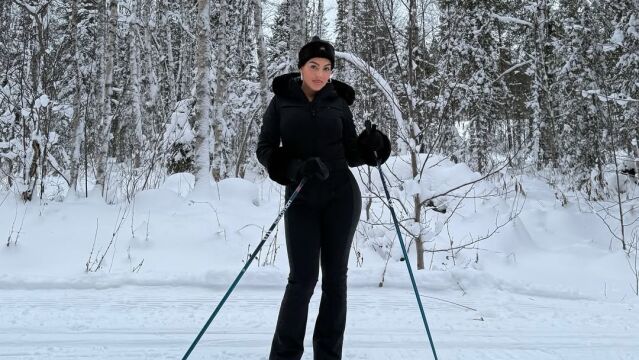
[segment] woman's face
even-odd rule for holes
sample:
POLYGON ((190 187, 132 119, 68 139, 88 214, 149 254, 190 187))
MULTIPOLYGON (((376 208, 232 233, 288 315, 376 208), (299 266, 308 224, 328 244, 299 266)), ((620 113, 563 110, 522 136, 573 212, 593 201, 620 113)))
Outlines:
POLYGON ((331 77, 332 72, 331 63, 328 59, 316 57, 317 58, 312 58, 308 61, 300 68, 300 72, 302 75, 303 82, 307 87, 316 92, 322 89, 331 77))

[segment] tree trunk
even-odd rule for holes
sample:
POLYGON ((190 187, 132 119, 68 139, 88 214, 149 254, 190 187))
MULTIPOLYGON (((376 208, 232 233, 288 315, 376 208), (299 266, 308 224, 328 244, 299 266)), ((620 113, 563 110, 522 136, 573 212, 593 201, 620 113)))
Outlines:
POLYGON ((101 143, 97 145, 98 153, 96 175, 96 186, 106 199, 106 174, 108 162, 109 145, 111 138, 111 125, 113 118, 111 99, 113 91, 113 72, 115 53, 115 49, 117 18, 117 0, 109 0, 109 9, 106 20, 107 24, 106 28, 104 57, 105 61, 100 103, 101 103, 101 122, 99 132, 100 136, 98 140, 101 143))
POLYGON ((195 188, 207 187, 211 178, 210 169, 210 114, 211 110, 210 77, 210 72, 211 62, 209 38, 210 34, 210 4, 209 0, 197 0, 196 41, 196 93, 195 116, 194 116, 197 129, 195 140, 196 155, 195 168, 195 188))
MULTIPOLYGON (((260 114, 264 112, 268 106, 269 96, 268 84, 267 61, 267 51, 264 39, 262 19, 262 5, 261 0, 253 0, 254 30, 257 44, 256 48, 257 52, 257 68, 260 84, 260 90, 259 94, 260 100, 260 114)), ((247 146, 248 133, 260 128, 261 126, 261 117, 256 117, 255 126, 251 126, 251 122, 246 128, 246 134, 239 153, 235 171, 235 177, 244 177, 243 166, 245 162, 247 146)))
POLYGON ((267 65, 267 51, 264 37, 262 19, 262 7, 261 0, 253 0, 254 4, 254 23, 257 45, 258 69, 260 84, 260 98, 262 111, 260 113, 266 110, 269 101, 268 97, 269 95, 267 65))
POLYGON ((75 90, 73 100, 73 115, 71 121, 71 130, 73 134, 73 152, 71 158, 69 184, 70 188, 68 194, 69 195, 77 196, 77 185, 79 168, 80 164, 81 148, 84 138, 84 119, 81 115, 82 109, 82 76, 80 66, 80 47, 78 41, 78 37, 77 28, 79 23, 78 10, 78 2, 81 0, 74 0, 72 4, 72 17, 69 28, 70 35, 74 53, 73 60, 73 70, 75 74, 75 90))
POLYGON ((146 0, 142 2, 142 23, 144 24, 143 31, 143 38, 144 58, 142 63, 144 67, 144 79, 146 79, 147 84, 146 92, 147 96, 146 103, 146 114, 152 117, 161 117, 161 113, 158 108, 159 100, 158 102, 160 90, 156 72, 157 64, 156 60, 158 57, 154 52, 152 46, 155 42, 151 39, 157 28, 155 24, 157 16, 153 8, 153 0, 146 0))
POLYGON ((225 113, 224 115, 227 80, 227 76, 225 68, 227 67, 227 44, 228 38, 225 33, 226 32, 228 4, 226 0, 218 0, 219 22, 216 32, 216 42, 218 47, 216 61, 216 78, 214 102, 214 113, 213 128, 214 142, 212 145, 212 152, 213 162, 212 166, 213 178, 217 181, 226 176, 227 167, 226 161, 227 155, 224 146, 224 139, 223 132, 226 127, 225 113))
POLYGON ((324 37, 326 30, 324 27, 325 12, 324 9, 324 0, 318 0, 317 11, 317 33, 311 35, 317 35, 321 37, 324 37))
POLYGON ((169 96, 169 103, 174 104, 178 101, 176 85, 175 70, 175 60, 173 56, 173 44, 171 26, 166 13, 169 11, 169 0, 162 0, 161 5, 162 7, 160 11, 161 15, 161 30, 165 36, 164 37, 164 41, 166 57, 165 64, 165 69, 167 85, 169 96))
MULTIPOLYGON (((409 0, 409 16, 408 39, 407 47, 408 51, 407 78, 410 88, 406 90, 406 95, 408 99, 409 121, 409 138, 413 140, 414 144, 418 144, 417 134, 415 134, 415 126, 412 125, 416 115, 413 98, 417 95, 413 92, 416 87, 416 71, 414 55, 415 49, 419 46, 418 42, 417 9, 416 0, 409 0)), ((417 269, 420 270, 424 268, 424 249, 423 244, 424 240, 420 231, 416 238, 416 247, 417 269)), ((417 163, 417 150, 414 146, 409 148, 411 159, 412 174, 414 179, 419 179, 419 171, 417 163)), ((414 221, 420 224, 422 202, 418 193, 414 197, 414 221)))
POLYGON ((549 36, 548 31, 550 27, 549 23, 548 14, 549 6, 546 0, 538 0, 534 24, 535 28, 535 74, 537 105, 537 116, 534 117, 537 123, 533 125, 538 138, 533 139, 538 145, 538 153, 539 165, 549 165, 556 166, 558 161, 556 132, 550 89, 552 85, 549 76, 547 68, 549 61, 546 45, 549 40, 549 36))
POLYGON ((131 10, 134 15, 134 20, 130 25, 129 35, 130 39, 129 56, 131 76, 132 116, 134 135, 132 139, 133 145, 131 156, 136 168, 140 166, 140 161, 144 140, 142 131, 143 121, 143 99, 141 91, 140 56, 140 45, 139 30, 140 26, 139 9, 133 2, 131 10))
POLYGON ((189 77, 191 65, 189 50, 188 50, 191 46, 188 35, 183 31, 180 36, 179 58, 178 67, 176 78, 177 82, 177 91, 178 89, 177 97, 180 99, 184 99, 190 97, 189 87, 190 79, 189 77))
POLYGON ((639 143, 637 139, 638 138, 634 138, 631 143, 632 143, 633 151, 634 155, 634 159, 635 179, 639 179, 639 143))
MULTIPOLYGON (((420 227, 420 232, 415 239, 416 248, 417 269, 420 270, 424 269, 424 240, 422 236, 421 225, 420 227)), ((415 223, 421 224, 421 217, 422 201, 419 194, 415 194, 414 197, 414 219, 413 219, 415 223)), ((417 155, 415 150, 412 148, 410 152, 411 156, 411 164, 412 172, 415 179, 419 176, 419 170, 417 166, 417 155)), ((411 133, 413 132, 411 129, 411 133)))
POLYGON ((307 38, 306 19, 306 0, 289 0, 289 35, 290 39, 289 58, 289 67, 291 71, 297 71, 297 57, 299 49, 305 44, 307 38))

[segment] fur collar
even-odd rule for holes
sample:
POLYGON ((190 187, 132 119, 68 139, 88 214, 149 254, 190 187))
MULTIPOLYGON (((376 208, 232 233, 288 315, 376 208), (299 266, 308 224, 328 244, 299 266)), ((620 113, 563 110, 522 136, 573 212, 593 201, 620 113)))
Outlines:
MULTIPOLYGON (((299 86, 297 82, 300 76, 299 72, 294 72, 274 77, 272 84, 272 90, 276 95, 283 96, 292 96, 294 90, 293 86, 299 86)), ((353 88, 347 84, 333 79, 330 84, 329 82, 322 91, 334 92, 338 96, 344 99, 349 106, 352 105, 355 99, 355 92, 353 88)))

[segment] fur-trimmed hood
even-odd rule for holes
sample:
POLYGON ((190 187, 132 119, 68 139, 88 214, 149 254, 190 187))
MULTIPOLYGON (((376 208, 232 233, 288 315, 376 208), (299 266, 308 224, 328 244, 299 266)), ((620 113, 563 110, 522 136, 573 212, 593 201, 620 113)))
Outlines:
MULTIPOLYGON (((277 96, 295 97, 302 93, 301 90, 300 72, 294 72, 274 77, 272 84, 272 90, 277 96)), ((320 96, 338 96, 344 99, 349 106, 352 105, 355 99, 355 92, 353 88, 347 84, 333 79, 331 82, 326 84, 318 94, 320 96)))

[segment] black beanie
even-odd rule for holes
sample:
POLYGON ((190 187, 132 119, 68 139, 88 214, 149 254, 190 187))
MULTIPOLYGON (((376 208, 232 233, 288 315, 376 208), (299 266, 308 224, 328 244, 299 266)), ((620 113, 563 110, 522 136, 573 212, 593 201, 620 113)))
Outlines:
POLYGON ((335 58, 335 51, 333 46, 329 42, 322 40, 317 36, 314 36, 311 41, 304 45, 300 50, 298 56, 298 68, 300 68, 308 61, 312 58, 318 57, 325 58, 329 60, 331 64, 331 68, 334 68, 335 58))

